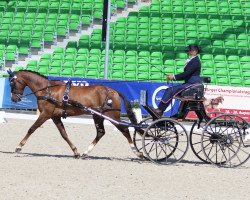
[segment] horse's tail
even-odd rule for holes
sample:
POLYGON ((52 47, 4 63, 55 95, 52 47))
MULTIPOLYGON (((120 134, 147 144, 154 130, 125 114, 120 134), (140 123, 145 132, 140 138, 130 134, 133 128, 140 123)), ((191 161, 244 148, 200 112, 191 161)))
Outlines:
POLYGON ((138 123, 134 113, 132 110, 132 107, 130 103, 127 99, 123 94, 116 90, 116 91, 122 99, 123 99, 126 111, 129 119, 130 119, 131 123, 136 124, 138 123))

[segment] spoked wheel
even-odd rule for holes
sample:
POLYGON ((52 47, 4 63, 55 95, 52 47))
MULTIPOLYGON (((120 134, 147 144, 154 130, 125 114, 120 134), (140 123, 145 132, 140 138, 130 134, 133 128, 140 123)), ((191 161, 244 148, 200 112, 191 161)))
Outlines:
POLYGON ((250 147, 249 143, 246 139, 246 136, 250 129, 248 122, 240 116, 231 114, 224 114, 210 120, 204 128, 201 139, 202 150, 207 160, 213 164, 223 167, 236 167, 241 165, 249 159, 250 155, 250 147))
POLYGON ((151 123, 145 131, 143 135, 142 140, 143 150, 146 157, 153 162, 160 164, 166 164, 164 165, 172 164, 176 163, 183 159, 187 152, 189 143, 188 140, 188 135, 186 130, 183 125, 181 125, 178 121, 168 118, 162 118, 151 123))
POLYGON ((221 112, 208 112, 207 115, 211 118, 213 118, 226 113, 221 112))
MULTIPOLYGON (((133 136, 133 142, 135 147, 137 151, 142 153, 143 152, 142 148, 143 150, 142 141, 142 137, 143 135, 135 130, 133 136)), ((138 124, 141 125, 143 127, 145 127, 144 130, 151 124, 153 120, 152 121, 152 117, 149 117, 144 119, 138 124)))
MULTIPOLYGON (((197 158, 206 163, 210 163, 207 159, 202 150, 201 139, 202 133, 206 125, 206 121, 202 121, 200 124, 197 120, 193 125, 190 131, 190 145, 193 152, 196 156, 197 158)), ((219 112, 210 112, 206 114, 211 118, 217 117, 218 116, 223 114, 225 113, 219 112)))
POLYGON ((197 158, 206 163, 210 163, 207 159, 202 150, 201 140, 202 134, 203 131, 206 124, 203 120, 201 123, 197 122, 194 123, 190 131, 190 145, 193 152, 195 154, 197 158))

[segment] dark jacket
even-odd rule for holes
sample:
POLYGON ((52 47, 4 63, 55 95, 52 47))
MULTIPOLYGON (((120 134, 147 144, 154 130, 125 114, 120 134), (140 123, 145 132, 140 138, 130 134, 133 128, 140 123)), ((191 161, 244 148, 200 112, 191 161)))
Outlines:
POLYGON ((200 78, 201 68, 201 63, 198 56, 197 56, 192 59, 188 63, 185 67, 184 70, 184 72, 175 75, 175 80, 185 80, 185 83, 189 83, 187 82, 194 83, 199 83, 201 82, 200 78))

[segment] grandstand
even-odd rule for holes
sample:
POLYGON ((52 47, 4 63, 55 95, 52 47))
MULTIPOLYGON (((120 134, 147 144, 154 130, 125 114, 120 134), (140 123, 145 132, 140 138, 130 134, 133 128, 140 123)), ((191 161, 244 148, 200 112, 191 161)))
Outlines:
MULTIPOLYGON (((250 86, 250 3, 246 0, 153 0, 148 3, 134 0, 112 0, 112 21, 110 25, 109 79, 124 80, 156 81, 160 82, 165 81, 165 75, 161 73, 178 73, 182 71, 186 57, 184 50, 188 44, 197 43, 202 47, 203 51, 200 57, 202 61, 202 74, 213 78, 211 84, 239 86, 250 86), (132 8, 139 5, 139 11, 132 8), (120 16, 121 11, 126 14, 120 16)), ((100 78, 104 78, 105 43, 101 41, 101 27, 95 25, 100 23, 102 18, 103 0, 15 0, 7 2, 0 1, 0 16, 1 20, 0 31, 0 64, 1 68, 12 66, 14 70, 27 69, 46 75, 54 76, 100 78), (61 47, 56 45, 61 41, 67 41, 66 47, 61 47), (38 60, 33 59, 39 50, 40 56, 38 60), (27 59, 25 65, 20 65, 22 59, 27 59), (76 39, 73 34, 83 33, 76 39), (91 32, 82 31, 92 27, 91 32), (49 54, 43 49, 50 48, 49 54)))

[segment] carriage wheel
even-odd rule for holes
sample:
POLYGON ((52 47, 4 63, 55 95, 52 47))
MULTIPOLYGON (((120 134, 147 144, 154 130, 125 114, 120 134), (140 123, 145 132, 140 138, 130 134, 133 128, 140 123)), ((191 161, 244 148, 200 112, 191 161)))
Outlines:
POLYGON ((245 138, 249 131, 250 127, 247 121, 241 117, 237 115, 229 114, 224 114, 210 120, 204 128, 201 139, 202 150, 208 161, 213 164, 218 165, 224 167, 236 167, 241 165, 247 161, 250 157, 250 147, 249 142, 245 138))
POLYGON ((226 113, 221 112, 218 112, 216 111, 214 112, 208 112, 207 115, 211 118, 213 118, 226 113))
MULTIPOLYGON (((202 132, 203 132, 205 125, 206 127, 206 122, 204 121, 203 120, 200 124, 197 122, 194 123, 190 131, 190 145, 193 152, 196 156, 197 158, 206 163, 210 163, 207 159, 202 150, 201 141, 202 132)), ((211 118, 217 117, 218 116, 225 113, 219 112, 210 112, 206 114, 211 118)))
POLYGON ((197 122, 195 122, 192 126, 191 130, 190 131, 190 145, 193 152, 196 156, 197 158, 206 163, 210 163, 206 158, 206 157, 203 152, 202 149, 201 141, 202 133, 206 124, 203 120, 200 124, 197 122))
MULTIPOLYGON (((142 141, 142 134, 138 132, 135 129, 133 136, 133 142, 135 147, 137 151, 142 153, 143 152, 142 148, 143 150, 142 141)), ((144 130, 150 125, 148 124, 151 124, 153 120, 152 117, 149 117, 144 119, 138 124, 141 125, 143 127, 145 127, 144 130)), ((146 158, 145 156, 144 158, 146 158)))
POLYGON ((188 135, 186 130, 183 125, 181 125, 178 121, 168 118, 162 118, 151 123, 145 131, 142 138, 143 151, 147 158, 153 162, 160 164, 173 164, 179 162, 186 155, 188 148, 189 143, 188 140, 188 135))

